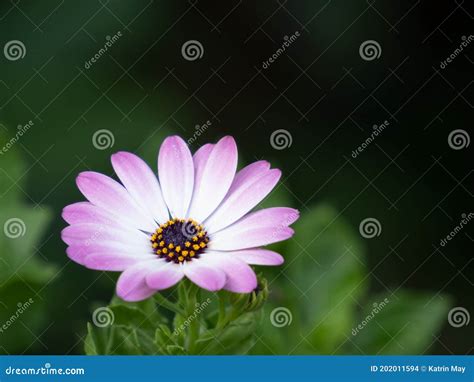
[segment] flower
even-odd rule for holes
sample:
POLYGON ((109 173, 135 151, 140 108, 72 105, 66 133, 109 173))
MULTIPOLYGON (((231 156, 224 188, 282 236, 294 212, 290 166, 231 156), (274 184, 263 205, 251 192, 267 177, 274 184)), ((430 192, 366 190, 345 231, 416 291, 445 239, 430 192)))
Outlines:
POLYGON ((212 291, 224 289, 236 293, 251 293, 257 286, 257 278, 250 265, 280 265, 284 261, 282 255, 260 247, 290 238, 294 232, 289 226, 300 216, 297 210, 283 207, 270 208, 248 213, 270 193, 280 179, 281 173, 279 169, 271 169, 267 161, 254 162, 237 172, 237 148, 234 139, 228 135, 216 143, 203 145, 193 156, 185 142, 179 136, 169 136, 162 143, 158 157, 158 178, 143 160, 130 152, 118 152, 111 156, 112 165, 122 184, 103 174, 90 171, 80 173, 76 180, 78 188, 88 201, 75 203, 65 207, 62 216, 69 225, 62 232, 62 239, 68 246, 66 251, 69 259, 90 269, 122 272, 117 283, 117 295, 127 301, 139 301, 149 297, 158 291, 171 287, 185 277, 202 288, 212 291))

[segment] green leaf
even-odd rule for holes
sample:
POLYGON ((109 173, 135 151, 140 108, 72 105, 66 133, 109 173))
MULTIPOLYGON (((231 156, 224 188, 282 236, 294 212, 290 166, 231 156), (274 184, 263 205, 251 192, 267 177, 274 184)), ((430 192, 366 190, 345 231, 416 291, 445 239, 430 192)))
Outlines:
POLYGON ((108 317, 111 324, 105 327, 98 327, 88 323, 88 333, 85 343, 85 354, 158 354, 158 348, 155 342, 155 333, 157 325, 160 325, 161 318, 152 299, 148 299, 141 302, 133 303, 127 303, 115 297, 112 303, 108 308, 108 317))
POLYGON ((156 330, 155 335, 155 343, 158 348, 160 353, 166 354, 170 354, 168 352, 169 346, 173 346, 172 345, 181 347, 182 335, 178 334, 178 335, 174 332, 172 333, 168 326, 164 325, 160 325, 156 330))
POLYGON ((171 355, 185 355, 187 354, 185 349, 181 346, 175 345, 168 345, 166 348, 167 353, 171 355))
POLYGON ((450 300, 447 296, 441 295, 434 297, 430 294, 401 290, 392 296, 388 295, 375 296, 362 311, 357 322, 352 331, 351 341, 358 349, 362 349, 367 354, 419 354, 428 351, 441 327, 446 320, 447 314, 451 304, 450 300), (386 298, 388 302, 381 306, 380 302, 386 298), (375 307, 373 303, 380 303, 375 307))
POLYGON ((233 321, 226 327, 221 330, 210 330, 200 336, 200 339, 196 342, 197 346, 196 354, 204 354, 208 355, 217 354, 244 354, 248 351, 258 325, 259 312, 250 312, 244 314, 233 321))
POLYGON ((274 336, 283 336, 289 339, 291 343, 279 344, 278 353, 287 353, 289 348, 295 353, 332 353, 345 339, 349 332, 355 314, 356 302, 366 290, 363 247, 359 236, 349 224, 333 209, 327 206, 321 206, 304 213, 294 225, 295 235, 290 241, 283 272, 287 276, 282 279, 283 289, 274 291, 278 300, 273 307, 285 307, 290 310, 292 317, 291 325, 276 328, 268 318, 264 320, 265 325, 263 342, 275 343, 274 336))
POLYGON ((87 328, 88 334, 86 337, 84 345, 85 355, 103 355, 108 354, 109 350, 109 340, 111 337, 112 328, 108 327, 104 328, 96 328, 92 323, 87 323, 87 328))

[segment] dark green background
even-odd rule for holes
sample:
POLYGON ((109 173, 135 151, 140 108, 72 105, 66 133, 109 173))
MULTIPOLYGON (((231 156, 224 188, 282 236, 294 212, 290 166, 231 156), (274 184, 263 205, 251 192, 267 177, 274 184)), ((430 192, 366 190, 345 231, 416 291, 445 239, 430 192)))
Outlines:
MULTIPOLYGON (((45 288, 33 288, 44 300, 47 318, 36 332, 38 338, 27 353, 82 353, 81 337, 93 306, 108 302, 113 292, 112 276, 88 270, 68 261, 58 232, 66 225, 59 216, 63 206, 82 199, 73 182, 78 172, 91 169, 111 174, 110 154, 121 149, 141 153, 155 166, 156 152, 164 136, 174 132, 188 139, 196 126, 210 120, 213 124, 192 148, 230 133, 236 138, 243 163, 264 157, 283 170, 283 188, 303 214, 322 202, 332 205, 357 230, 361 219, 375 216, 383 226, 382 234, 375 239, 362 241, 368 250, 367 270, 372 271, 368 287, 375 293, 387 294, 401 286, 437 295, 451 295, 451 306, 462 306, 472 312, 472 229, 470 225, 447 246, 439 249, 439 241, 459 223, 462 213, 472 212, 472 146, 458 151, 450 149, 446 138, 454 128, 472 132, 472 46, 441 71, 440 64, 472 30, 472 12, 457 2, 322 1, 254 2, 74 1, 40 1, 2 1, 0 8, 0 45, 19 39, 26 45, 26 57, 13 62, 0 55, 0 121, 3 132, 13 136, 17 125, 33 120, 34 125, 15 147, 26 162, 21 198, 37 210, 39 205, 52 208, 53 218, 37 248, 37 255, 60 271, 45 288), (373 126, 387 120, 391 123, 379 138, 354 160, 350 153, 368 137, 373 126), (202 59, 190 62, 182 59, 181 45, 188 40, 199 40, 205 48, 202 59), (298 31, 302 35, 266 71, 261 64, 273 54, 286 36, 298 31), (364 62, 358 53, 361 42, 374 39, 383 47, 380 59, 364 62), (272 149, 269 139, 275 129, 287 129, 293 137, 292 147, 279 151, 272 149), (114 147, 100 152, 92 144, 93 133, 104 128, 114 132, 114 147), (88 70, 83 66, 118 30, 124 35, 88 70)), ((441 333, 433 333, 430 353, 472 353, 473 325, 453 329, 445 320, 441 333)), ((13 330, 20 332, 25 329, 19 324, 13 330)))

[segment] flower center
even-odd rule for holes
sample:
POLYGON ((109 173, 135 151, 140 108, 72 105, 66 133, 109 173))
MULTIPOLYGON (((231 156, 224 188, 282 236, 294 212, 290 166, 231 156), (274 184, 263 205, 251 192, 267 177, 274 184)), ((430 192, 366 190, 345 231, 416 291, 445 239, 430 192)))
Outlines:
POLYGON ((165 259, 170 262, 181 263, 185 261, 190 261, 194 258, 198 258, 204 251, 209 241, 207 233, 202 226, 192 219, 181 219, 175 218, 159 226, 159 227, 151 237, 151 241, 153 250, 158 256, 165 259))

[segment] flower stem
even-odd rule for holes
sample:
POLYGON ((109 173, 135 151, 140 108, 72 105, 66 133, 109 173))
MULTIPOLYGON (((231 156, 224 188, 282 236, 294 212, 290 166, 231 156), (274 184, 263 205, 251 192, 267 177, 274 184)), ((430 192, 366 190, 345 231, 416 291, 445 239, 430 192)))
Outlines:
POLYGON ((226 314, 226 296, 223 292, 219 292, 218 294, 219 300, 219 313, 216 328, 222 328, 224 325, 226 314))
POLYGON ((200 290, 197 286, 192 283, 189 283, 190 285, 188 289, 188 301, 187 308, 188 320, 190 320, 189 330, 188 345, 188 353, 193 354, 195 350, 195 346, 196 342, 199 338, 200 330, 200 319, 196 312, 196 308, 198 304, 198 297, 200 294, 200 290))
POLYGON ((159 305, 177 314, 184 316, 185 314, 184 310, 177 304, 170 301, 166 298, 160 293, 156 293, 158 294, 155 294, 155 300, 158 304, 159 305))

